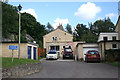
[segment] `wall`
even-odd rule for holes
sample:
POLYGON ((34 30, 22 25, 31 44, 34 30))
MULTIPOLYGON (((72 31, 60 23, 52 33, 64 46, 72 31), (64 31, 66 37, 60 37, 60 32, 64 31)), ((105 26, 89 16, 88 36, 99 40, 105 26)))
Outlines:
POLYGON ((79 44, 77 48, 78 59, 84 58, 83 57, 83 44, 79 44))
POLYGON ((100 35, 98 39, 98 42, 103 41, 103 37, 108 37, 108 40, 112 40, 112 37, 115 36, 116 36, 116 40, 118 40, 118 33, 100 33, 100 35))
MULTIPOLYGON (((104 59, 105 57, 105 53, 104 55, 105 49, 107 50, 112 49, 113 49, 112 46, 112 44, 115 44, 120 45, 120 42, 114 42, 116 41, 112 42, 100 42, 99 45, 99 51, 101 54, 101 58, 104 59), (101 46, 102 46, 102 47, 101 48, 101 46)), ((118 46, 117 50, 119 48, 118 46)))
POLYGON ((2 68, 2 78, 22 78, 24 76, 32 74, 40 71, 42 67, 40 62, 38 63, 30 63, 32 64, 28 63, 30 64, 25 64, 13 67, 9 68, 2 68))
POLYGON ((57 37, 57 41, 55 42, 66 43, 64 42, 68 43, 66 42, 72 42, 73 40, 73 35, 59 29, 57 29, 53 31, 44 36, 43 35, 44 47, 45 49, 47 45, 45 44, 49 42, 49 43, 52 42, 54 43, 52 36, 53 37, 57 37))
MULTIPOLYGON (((9 50, 9 45, 13 45, 18 46, 18 49, 13 51, 14 57, 14 58, 18 58, 18 56, 19 44, 17 43, 2 43, 2 57, 12 57, 12 50, 9 50)), ((37 49, 38 46, 28 43, 21 43, 20 47, 20 51, 21 55, 20 53, 20 58, 28 58, 28 46, 32 46, 31 52, 32 50, 31 56, 33 60, 33 47, 36 47, 36 59, 38 59, 38 47, 37 49)))
MULTIPOLYGON (((18 49, 19 49, 18 43, 2 43, 2 57, 12 57, 12 51, 13 50, 9 50, 9 45, 13 45, 18 46, 18 49)), ((20 57, 23 58, 27 58, 27 43, 21 43, 21 52, 20 57)), ((18 51, 19 50, 14 50, 13 53, 14 53, 14 57, 17 58, 18 58, 18 51)))
POLYGON ((118 32, 118 37, 120 41, 120 18, 119 16, 118 22, 116 26, 116 32, 118 32))

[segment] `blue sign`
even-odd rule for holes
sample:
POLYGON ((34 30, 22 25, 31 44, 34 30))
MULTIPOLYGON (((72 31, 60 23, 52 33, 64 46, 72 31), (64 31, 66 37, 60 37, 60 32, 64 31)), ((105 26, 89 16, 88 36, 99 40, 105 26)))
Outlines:
POLYGON ((17 50, 18 46, 10 45, 9 46, 9 50, 17 50))

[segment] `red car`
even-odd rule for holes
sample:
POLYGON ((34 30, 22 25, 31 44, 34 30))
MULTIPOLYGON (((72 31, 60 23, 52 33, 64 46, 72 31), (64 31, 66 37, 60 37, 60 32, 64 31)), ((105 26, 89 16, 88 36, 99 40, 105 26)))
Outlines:
POLYGON ((86 63, 87 62, 91 61, 95 61, 100 62, 100 55, 98 51, 94 50, 90 50, 84 55, 86 55, 85 58, 86 63))

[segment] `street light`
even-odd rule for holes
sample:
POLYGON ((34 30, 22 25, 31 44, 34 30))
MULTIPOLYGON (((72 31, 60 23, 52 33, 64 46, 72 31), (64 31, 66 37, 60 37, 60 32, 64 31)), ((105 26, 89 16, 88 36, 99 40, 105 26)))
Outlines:
POLYGON ((20 28, 21 30, 20 25, 21 22, 20 19, 21 21, 20 16, 20 12, 22 8, 23 7, 19 4, 18 8, 19 12, 19 50, 18 57, 20 60, 20 28))

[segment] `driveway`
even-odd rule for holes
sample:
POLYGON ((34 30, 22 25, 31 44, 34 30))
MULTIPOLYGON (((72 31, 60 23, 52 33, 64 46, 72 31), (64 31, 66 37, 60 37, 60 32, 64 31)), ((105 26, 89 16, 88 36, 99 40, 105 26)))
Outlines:
POLYGON ((43 60, 41 61, 42 63, 42 68, 43 66, 42 70, 38 73, 33 74, 25 77, 26 78, 117 78, 118 76, 118 68, 107 64, 101 63, 92 63, 78 62, 80 61, 76 62, 72 60, 43 60))

